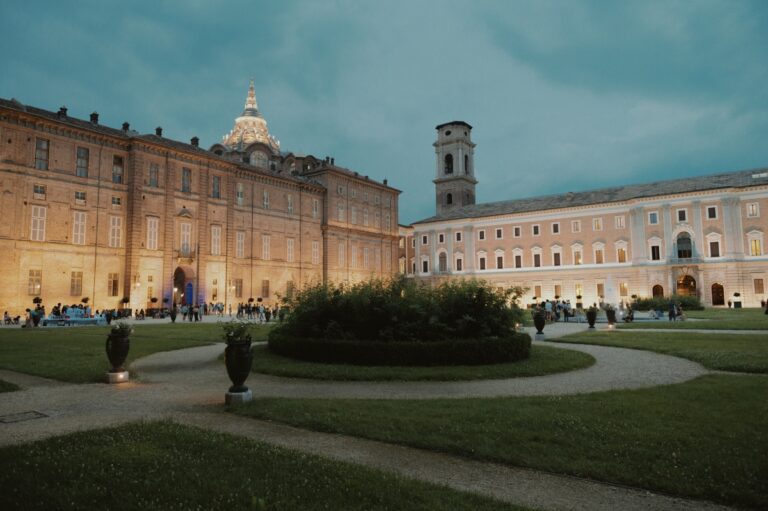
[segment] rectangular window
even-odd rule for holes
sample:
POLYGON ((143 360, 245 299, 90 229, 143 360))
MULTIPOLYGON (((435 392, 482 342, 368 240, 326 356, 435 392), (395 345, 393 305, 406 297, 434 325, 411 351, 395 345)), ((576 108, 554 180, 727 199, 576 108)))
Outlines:
POLYGON ((73 244, 81 245, 85 245, 86 221, 86 212, 80 211, 73 211, 73 233, 72 240, 73 244))
POLYGON ((155 163, 151 163, 149 166, 149 181, 148 183, 150 187, 158 188, 159 184, 159 166, 155 163))
POLYGON ((350 187, 350 197, 354 199, 357 195, 357 189, 354 187, 350 187))
POLYGON ((237 183, 236 186, 236 204, 242 206, 244 203, 244 187, 243 183, 237 183))
POLYGON ((422 263, 422 272, 424 273, 428 273, 429 269, 429 264, 427 260, 423 260, 422 263))
POLYGON ((120 248, 122 239, 122 217, 110 216, 109 246, 113 248, 120 248))
POLYGON ((182 170, 182 176, 181 191, 187 193, 191 193, 191 169, 184 167, 182 170))
POLYGON ((118 296, 119 286, 119 273, 108 273, 108 280, 107 284, 108 296, 113 297, 118 296))
POLYGON ((582 263, 582 254, 581 250, 574 250, 573 253, 574 265, 581 265, 582 263))
POLYGON ((221 176, 212 176, 212 190, 211 197, 216 199, 221 198, 221 176))
POLYGON ((157 250, 158 246, 159 219, 160 218, 154 217, 147 217, 147 235, 146 248, 150 250, 157 250))
POLYGON ((363 225, 367 227, 369 224, 369 217, 368 210, 366 209, 364 209, 363 216, 363 225))
POLYGON ((346 246, 345 242, 341 241, 340 241, 338 245, 338 263, 339 267, 344 267, 346 264, 346 246))
POLYGON ((754 286, 754 293, 757 294, 763 294, 765 293, 764 288, 764 282, 762 278, 757 278, 753 280, 754 286))
POLYGON ((502 239, 503 237, 503 229, 501 228, 496 228, 495 231, 495 239, 502 239))
POLYGON ((77 204, 81 204, 81 205, 86 203, 86 192, 84 191, 75 191, 74 193, 75 203, 77 204))
POLYGON ((759 208, 759 204, 757 203, 748 203, 746 206, 747 213, 747 217, 751 218, 755 218, 760 216, 759 208))
POLYGON ((461 258, 456 258, 455 268, 457 272, 463 271, 463 259, 461 258))
POLYGON ((124 164, 122 156, 113 156, 112 181, 114 183, 119 184, 123 184, 124 164))
POLYGON ((750 255, 755 256, 763 255, 762 254, 761 239, 754 238, 750 240, 750 255))
POLYGON ((535 253, 534 255, 533 253, 534 267, 541 267, 541 254, 537 253, 535 253))
POLYGON ((312 208, 312 217, 314 218, 318 218, 319 214, 319 200, 317 199, 313 199, 312 208))
POLYGON ((592 219, 593 231, 602 231, 603 227, 602 220, 602 218, 594 218, 592 219))
POLYGON ((369 196, 368 192, 364 192, 363 196, 363 200, 364 202, 368 202, 369 198, 369 196))
POLYGON ((70 296, 82 296, 82 289, 83 271, 71 271, 70 290, 70 296))
POLYGON ((89 149, 82 147, 77 147, 76 152, 76 176, 81 177, 88 177, 89 167, 89 149))
POLYGON ((597 294, 600 299, 602 299, 604 296, 604 284, 602 283, 597 283, 596 288, 597 294))
POLYGON ((478 240, 485 240, 485 230, 479 230, 478 233, 478 240))
POLYGON ((441 234, 438 234, 438 243, 443 244, 445 241, 445 236, 443 233, 439 233, 441 234))
POLYGON ((518 254, 514 256, 515 264, 515 268, 522 268, 522 255, 518 254))
POLYGON ((516 238, 520 238, 521 236, 521 227, 519 226, 514 226, 513 229, 513 237, 516 238))
POLYGON ((579 233, 581 230, 581 224, 580 220, 574 220, 571 222, 572 232, 575 233, 579 233))
POLYGON ((480 257, 479 260, 479 269, 482 270, 486 270, 486 258, 484 257, 480 257))
POLYGON ((504 267, 504 260, 503 256, 496 256, 496 261, 497 269, 503 269, 504 267))
POLYGON ((46 198, 46 186, 44 185, 38 184, 34 184, 33 187, 33 198, 43 200, 46 198))
POLYGON ((319 264, 319 242, 317 241, 312 241, 312 264, 316 264, 315 265, 319 264))
POLYGON ((269 235, 262 235, 262 259, 267 260, 271 259, 270 247, 271 239, 269 235))
POLYGON ((295 291, 295 285, 293 281, 287 281, 286 284, 286 297, 290 299, 291 298, 293 298, 295 291))
POLYGON ((532 235, 535 236, 539 236, 540 234, 540 226, 537 224, 533 225, 532 226, 532 235))
POLYGON ((581 283, 576 283, 575 286, 575 290, 577 297, 579 297, 583 296, 583 284, 581 283))
POLYGON ((154 296, 154 290, 153 286, 147 286, 147 299, 148 301, 152 299, 154 296))
POLYGON ((292 238, 287 238, 286 241, 286 261, 289 262, 293 262, 294 260, 294 239, 292 238))
POLYGON ((38 138, 36 139, 35 162, 35 168, 41 170, 48 170, 49 166, 49 141, 45 139, 38 138))
POLYGON ((30 241, 45 241, 46 214, 46 207, 33 205, 31 208, 31 226, 30 241))
POLYGON ((604 260, 604 254, 602 249, 596 249, 594 253, 595 259, 595 264, 603 264, 604 260))
POLYGON ((236 234, 236 252, 235 257, 240 258, 244 258, 245 256, 244 250, 245 242, 245 232, 239 230, 236 234))
POLYGON ((180 223, 180 249, 183 256, 187 256, 190 254, 191 246, 191 223, 185 223, 180 223))
POLYGON ((363 268, 368 268, 370 263, 369 258, 369 248, 364 246, 363 251, 363 268))
POLYGON ((289 214, 293 214, 294 207, 293 204, 293 199, 292 195, 288 195, 287 198, 287 213, 289 214))
POLYGON ((455 241, 458 242, 462 242, 462 232, 456 232, 455 235, 455 241))
POLYGON ((337 206, 337 219, 340 223, 341 222, 345 221, 345 217, 344 204, 340 202, 339 202, 337 206))
POLYGON ((709 244, 710 257, 720 257, 720 245, 719 241, 710 241, 709 244))
POLYGON ((553 265, 556 266, 560 266, 561 264, 561 254, 560 252, 557 252, 553 253, 553 265))
POLYGON ((114 208, 119 208, 121 205, 122 204, 121 197, 119 197, 113 196, 111 199, 111 203, 114 208))
POLYGON ((562 285, 560 284, 555 284, 554 286, 554 290, 555 298, 558 299, 558 297, 562 296, 562 285))
POLYGON ((269 199, 269 192, 268 190, 264 190, 262 194, 262 204, 264 209, 269 209, 270 204, 269 199))
POLYGON ((622 282, 619 284, 620 296, 622 297, 626 297, 629 295, 628 290, 628 285, 626 282, 622 282))
POLYGON ((653 211, 655 212, 649 212, 648 215, 648 223, 651 225, 656 225, 659 223, 658 212, 653 211))
POLYGON ((386 230, 390 230, 391 228, 391 217, 390 213, 386 213, 385 216, 385 223, 384 227, 386 230))
POLYGON ((626 249, 622 248, 618 248, 617 251, 617 261, 620 263, 625 263, 627 260, 627 256, 626 249))
POLYGON ((211 225, 211 255, 217 256, 221 254, 221 234, 222 230, 220 225, 211 225))
POLYGON ((718 218, 717 213, 717 206, 708 206, 706 210, 707 212, 707 219, 712 220, 712 219, 716 219, 718 218))
POLYGON ((558 222, 553 222, 551 225, 551 230, 552 234, 559 234, 560 232, 560 223, 558 222))
POLYGON ((422 245, 428 245, 428 235, 422 235, 422 245))
POLYGON ((660 246, 658 245, 652 245, 651 248, 651 259, 657 261, 661 259, 660 256, 660 246))
POLYGON ((542 286, 540 285, 535 285, 534 288, 535 297, 538 298, 542 298, 542 286))
POLYGON ((618 229, 624 229, 625 227, 625 216, 621 215, 619 216, 615 216, 615 228, 618 229))
POLYGON ((38 296, 41 294, 42 278, 42 270, 29 270, 28 281, 28 294, 38 296))
POLYGON ((241 279, 234 279, 234 285, 235 297, 238 298, 242 298, 243 294, 243 280, 241 279))
POLYGON ((687 220, 687 210, 685 209, 678 209, 677 212, 677 218, 678 222, 686 222, 687 220))

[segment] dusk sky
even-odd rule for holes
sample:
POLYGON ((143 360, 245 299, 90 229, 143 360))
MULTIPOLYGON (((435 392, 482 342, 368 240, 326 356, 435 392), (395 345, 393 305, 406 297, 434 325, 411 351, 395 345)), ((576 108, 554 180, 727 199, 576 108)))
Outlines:
POLYGON ((768 1, 530 1, 462 2, 437 1, 141 2, 3 0, 0 4, 1 49, 0 96, 50 110, 66 104, 72 116, 83 118, 98 110, 102 123, 118 128, 124 120, 144 134, 162 125, 166 137, 184 141, 198 135, 206 148, 219 141, 242 111, 249 79, 254 78, 259 107, 284 151, 335 157, 336 163, 402 189, 400 221, 405 224, 434 214, 434 126, 450 120, 463 120, 473 125, 478 202, 484 202, 768 166, 768 1))

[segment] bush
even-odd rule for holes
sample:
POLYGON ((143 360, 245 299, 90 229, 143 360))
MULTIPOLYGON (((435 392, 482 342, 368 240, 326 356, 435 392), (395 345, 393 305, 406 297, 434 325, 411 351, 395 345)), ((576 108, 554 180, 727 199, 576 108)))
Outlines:
POLYGON ((325 363, 338 363, 373 366, 378 365, 411 366, 477 365, 510 362, 525 359, 530 356, 531 344, 530 336, 524 333, 515 333, 507 337, 498 338, 451 340, 427 342, 409 341, 396 341, 392 342, 380 341, 332 340, 293 337, 277 334, 269 335, 269 349, 280 355, 297 359, 325 363))
POLYGON ((635 300, 632 304, 632 308, 639 311, 658 310, 668 310, 670 300, 680 304, 683 310, 703 310, 704 307, 698 297, 692 296, 673 295, 668 297, 662 297, 640 298, 635 300))

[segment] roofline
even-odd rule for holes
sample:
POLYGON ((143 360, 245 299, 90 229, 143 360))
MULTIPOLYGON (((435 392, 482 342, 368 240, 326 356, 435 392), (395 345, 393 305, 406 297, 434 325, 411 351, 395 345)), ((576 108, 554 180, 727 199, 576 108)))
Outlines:
POLYGON ((322 166, 306 171, 302 172, 302 175, 308 176, 317 174, 326 171, 330 171, 348 178, 357 179, 364 182, 375 185, 379 187, 394 191, 401 195, 402 191, 383 183, 362 175, 351 170, 330 165, 322 165, 322 166))
POLYGON ((470 128, 468 129, 472 129, 471 125, 464 121, 463 121, 455 120, 457 121, 452 121, 437 125, 435 129, 439 130, 444 127, 451 125, 460 125, 470 128))

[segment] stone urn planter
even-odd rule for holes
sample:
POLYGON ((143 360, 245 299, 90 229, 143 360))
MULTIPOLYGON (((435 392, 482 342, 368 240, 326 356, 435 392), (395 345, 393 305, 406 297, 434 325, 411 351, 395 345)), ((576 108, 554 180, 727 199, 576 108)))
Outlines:
POLYGON ((250 324, 242 321, 234 321, 223 324, 224 332, 224 339, 226 343, 225 358, 226 370, 232 384, 225 396, 225 404, 234 404, 246 402, 252 400, 252 392, 244 384, 251 371, 253 359, 252 345, 252 339, 249 332, 250 324))
POLYGON ((605 312, 606 312, 607 321, 609 326, 611 326, 615 325, 616 321, 616 311, 613 307, 608 307, 605 312))
POLYGON ((546 317, 544 311, 539 308, 537 308, 533 315, 533 319, 534 325, 537 331, 535 337, 538 341, 544 338, 543 330, 545 326, 546 322, 546 317))
POLYGON ((594 329, 595 328, 595 324, 597 317, 597 309, 593 307, 590 307, 586 312, 586 316, 588 324, 590 329, 594 329))
POLYGON ((133 330, 129 324, 122 322, 117 322, 112 326, 106 341, 106 350, 107 356, 112 367, 107 374, 108 383, 119 383, 128 381, 128 372, 123 365, 127 357, 130 347, 130 335, 133 330))

